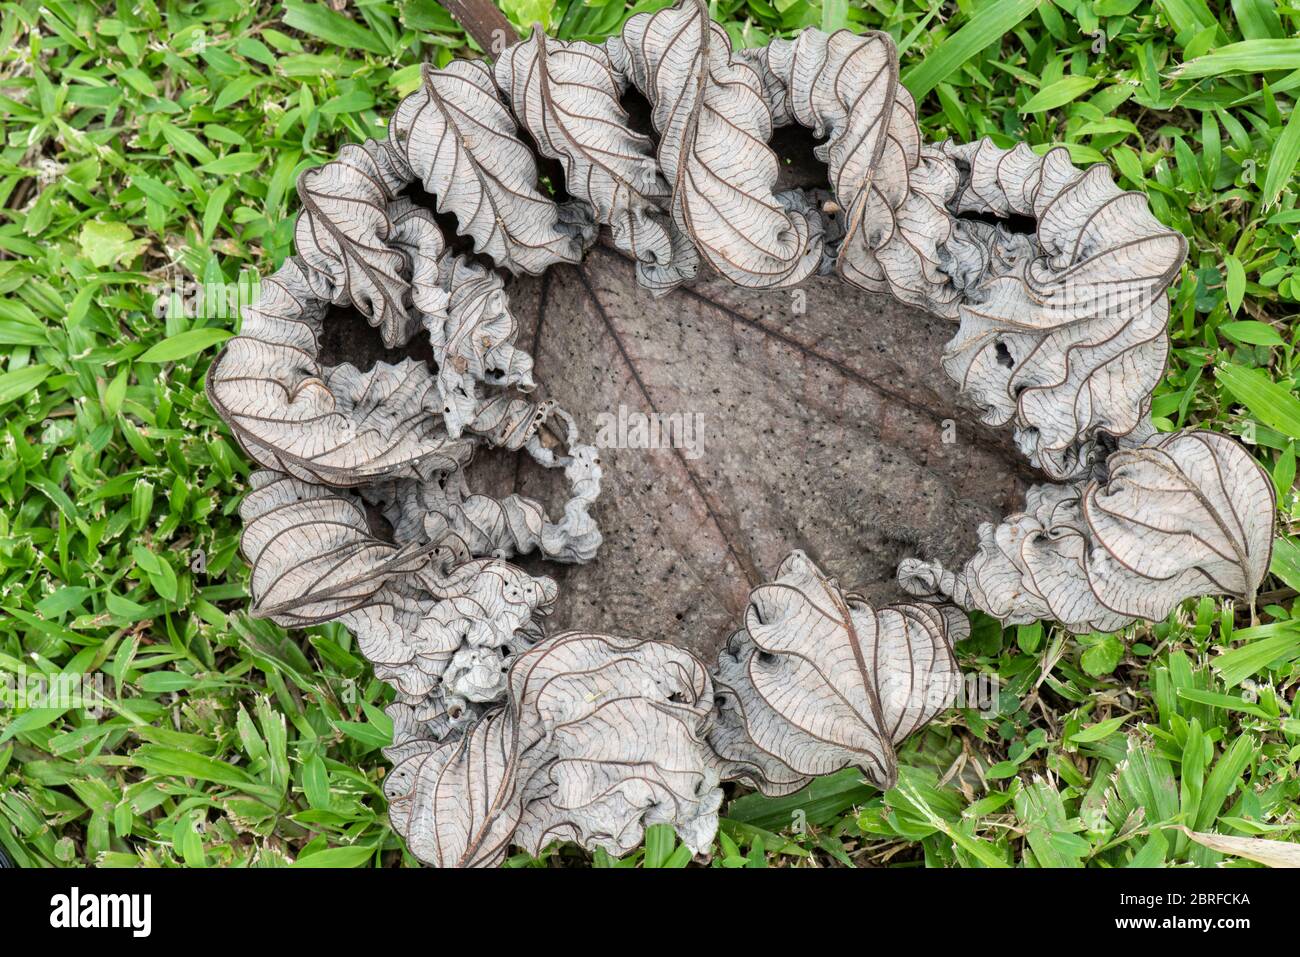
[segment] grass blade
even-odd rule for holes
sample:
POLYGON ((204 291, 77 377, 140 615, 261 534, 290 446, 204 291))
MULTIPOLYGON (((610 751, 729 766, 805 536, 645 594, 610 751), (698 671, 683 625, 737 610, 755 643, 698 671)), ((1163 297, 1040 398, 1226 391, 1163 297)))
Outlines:
POLYGON ((1282 70, 1300 69, 1300 39, 1283 39, 1279 40, 1247 40, 1226 45, 1213 52, 1186 62, 1177 67, 1173 73, 1174 78, 1187 80, 1224 76, 1241 73, 1259 73, 1282 70))
POLYGON ((1216 377, 1233 396, 1264 424, 1292 438, 1300 438, 1300 400, 1283 385, 1272 381, 1259 370, 1236 365, 1222 364, 1216 367, 1216 377))
POLYGON ((1300 158, 1300 108, 1293 107, 1290 117, 1281 135, 1274 146, 1269 160, 1262 192, 1261 208, 1266 211, 1275 204, 1283 189, 1291 182, 1293 173, 1300 158))
POLYGON ((918 101, 975 55, 1002 38, 1039 6, 1041 0, 995 0, 980 7, 969 21, 952 35, 941 41, 933 52, 903 76, 903 83, 918 101))

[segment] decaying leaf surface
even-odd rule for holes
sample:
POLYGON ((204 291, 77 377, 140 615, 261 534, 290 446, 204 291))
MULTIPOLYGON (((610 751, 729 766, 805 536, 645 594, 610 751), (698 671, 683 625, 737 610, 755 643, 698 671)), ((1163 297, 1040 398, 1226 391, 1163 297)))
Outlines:
MULTIPOLYGON (((582 421, 601 458, 605 489, 598 511, 605 539, 597 561, 580 569, 555 569, 565 599, 556 614, 556 627, 588 626, 614 633, 637 634, 654 621, 657 636, 682 644, 710 661, 744 611, 749 591, 796 546, 841 580, 878 602, 901 596, 891 585, 899 558, 950 556, 960 562, 974 549, 977 527, 1020 505, 1028 475, 1008 437, 995 434, 964 413, 937 360, 950 328, 941 320, 826 277, 808 280, 796 291, 746 290, 714 278, 656 299, 637 285, 632 263, 613 249, 595 247, 581 266, 555 268, 544 279, 512 282, 509 297, 548 392, 582 421), (662 448, 645 449, 651 416, 660 416, 662 448)), ((533 469, 504 462, 494 485, 474 465, 470 476, 499 495, 515 490, 547 502, 558 496, 533 469)))

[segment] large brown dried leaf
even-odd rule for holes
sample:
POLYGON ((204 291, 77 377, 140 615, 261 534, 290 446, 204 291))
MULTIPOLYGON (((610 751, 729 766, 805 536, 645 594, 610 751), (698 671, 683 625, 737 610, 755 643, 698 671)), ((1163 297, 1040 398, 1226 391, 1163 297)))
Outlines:
MULTIPOLYGON (((950 328, 939 319, 827 278, 809 279, 799 291, 746 291, 715 277, 657 299, 636 284, 633 262, 609 247, 597 246, 580 267, 557 267, 541 280, 517 280, 510 299, 522 326, 520 340, 536 358, 538 377, 599 447, 606 490, 593 512, 606 537, 594 563, 577 569, 546 569, 562 581, 557 627, 587 627, 618 634, 653 634, 712 658, 745 609, 748 594, 793 547, 802 549, 842 582, 883 603, 900 595, 891 587, 897 562, 907 554, 962 563, 974 549, 978 524, 996 520, 1022 501, 1025 470, 1007 436, 995 435, 966 415, 937 361, 950 328), (683 427, 702 415, 700 456, 685 448, 615 448, 621 406, 627 423, 646 413, 676 414, 683 427)), ((506 461, 492 485, 485 474, 495 463, 479 461, 469 472, 476 487, 499 497, 515 490, 545 502, 561 498, 533 468, 506 461)))

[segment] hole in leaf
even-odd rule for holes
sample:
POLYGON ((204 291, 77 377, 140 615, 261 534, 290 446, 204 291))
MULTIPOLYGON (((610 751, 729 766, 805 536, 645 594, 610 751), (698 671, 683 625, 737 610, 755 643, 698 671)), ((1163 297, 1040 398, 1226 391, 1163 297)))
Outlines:
POLYGON ((1005 343, 999 340, 996 344, 996 349, 997 363, 1004 368, 1010 369, 1014 367, 1015 363, 1014 359, 1005 343))
POLYGON ((1008 232, 1014 234, 1035 235, 1037 230, 1037 222, 1034 218, 1014 213, 1004 217, 988 212, 962 211, 955 214, 958 219, 985 223, 989 225, 1000 226, 1008 232))

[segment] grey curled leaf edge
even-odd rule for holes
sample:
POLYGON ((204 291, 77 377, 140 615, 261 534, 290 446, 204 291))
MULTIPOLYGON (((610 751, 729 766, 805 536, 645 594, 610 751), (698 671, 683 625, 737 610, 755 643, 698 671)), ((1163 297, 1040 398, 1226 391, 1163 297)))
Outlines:
POLYGON ((736 51, 698 0, 634 17, 605 44, 565 43, 536 33, 490 67, 473 60, 425 70, 420 87, 400 104, 385 140, 344 147, 337 160, 302 175, 296 253, 271 277, 208 373, 209 400, 259 466, 241 508, 254 614, 291 628, 338 619, 395 695, 386 793, 394 826, 420 861, 440 866, 498 865, 515 844, 536 853, 555 838, 626 854, 652 823, 671 824, 693 853, 708 851, 728 779, 777 796, 848 765, 884 789, 897 779, 897 744, 955 701, 960 678, 952 649, 970 627, 961 609, 979 609, 1007 623, 1054 617, 1071 630, 1114 629, 1206 592, 1253 596, 1268 569, 1274 506, 1272 482, 1239 444, 1196 430, 1157 436, 1149 418, 1150 397, 1165 367, 1167 292, 1187 253, 1184 237, 1158 224, 1141 195, 1119 191, 1105 167, 1075 168, 1065 150, 924 142, 888 36, 809 30, 759 49, 736 51), (580 564, 594 559, 602 538, 591 511, 601 491, 601 464, 570 416, 551 401, 520 396, 538 388, 498 271, 532 273, 579 260, 603 225, 653 294, 692 280, 704 266, 743 286, 781 289, 819 270, 957 322, 942 367, 989 424, 1011 424, 1020 450, 1051 480, 1030 489, 1024 511, 982 529, 979 551, 957 571, 913 558, 899 566, 899 585, 923 599, 874 609, 796 552, 752 595, 748 613, 712 668, 670 643, 545 629, 556 583, 513 564, 521 553, 580 564), (541 504, 514 494, 500 500, 472 492, 465 469, 482 448, 503 448, 564 472, 570 496, 555 521, 541 504), (426 335, 437 367, 410 359, 362 369, 321 363, 321 331, 330 305, 352 305, 392 348, 426 335), (777 191, 772 127, 796 122, 817 132, 831 191, 777 191), (433 214, 408 195, 416 181, 473 245, 474 256, 453 252, 433 214), (521 133, 563 169, 570 198, 559 205, 540 187, 537 160, 521 133), (649 101, 654 137, 633 130, 620 100, 633 86, 649 101))

